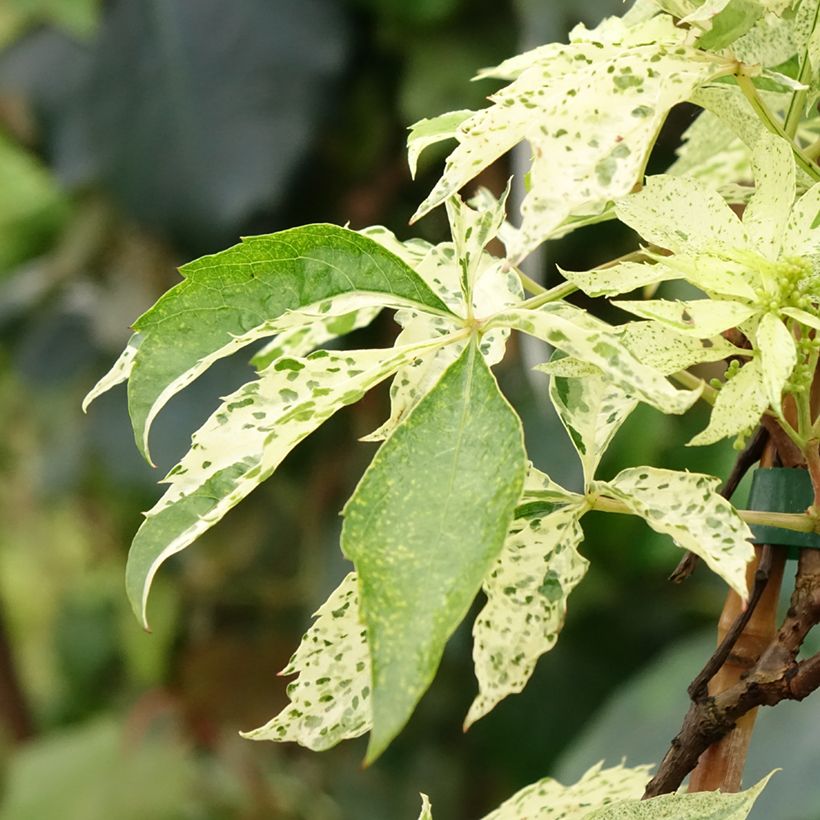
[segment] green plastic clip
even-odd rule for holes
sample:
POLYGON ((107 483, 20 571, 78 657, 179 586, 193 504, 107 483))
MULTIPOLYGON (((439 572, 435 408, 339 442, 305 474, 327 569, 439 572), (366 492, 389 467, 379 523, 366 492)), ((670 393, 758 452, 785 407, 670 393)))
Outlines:
MULTIPOLYGON (((813 490, 809 474, 805 469, 793 468, 758 468, 753 475, 748 504, 750 510, 769 512, 804 513, 813 501, 813 490)), ((789 547, 789 558, 796 559, 801 548, 811 548, 820 549, 820 534, 798 532, 767 525, 754 525, 750 527, 756 544, 769 544, 789 547)))

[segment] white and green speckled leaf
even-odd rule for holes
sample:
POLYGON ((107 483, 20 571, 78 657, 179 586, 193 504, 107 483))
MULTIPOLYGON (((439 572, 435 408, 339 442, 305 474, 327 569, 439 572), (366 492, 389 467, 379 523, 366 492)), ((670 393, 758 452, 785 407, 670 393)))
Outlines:
POLYGON ((136 333, 132 335, 123 351, 107 373, 98 381, 85 397, 82 404, 82 408, 85 413, 91 403, 97 398, 115 386, 128 380, 131 373, 141 340, 140 334, 136 333))
MULTIPOLYGON (((543 510, 544 505, 567 504, 572 504, 583 501, 583 496, 567 490, 555 482, 547 475, 530 464, 526 478, 520 503, 522 507, 534 503, 540 504, 543 510)), ((523 514, 520 507, 516 515, 523 514)))
POLYGON ((180 270, 186 279, 162 296, 154 306, 133 324, 142 337, 128 381, 129 410, 139 449, 148 457, 148 434, 152 420, 167 401, 216 361, 257 340, 294 326, 287 313, 313 309, 324 313, 341 297, 360 298, 356 304, 348 304, 342 312, 374 306, 407 307, 448 315, 446 306, 407 264, 369 237, 332 225, 312 225, 247 239, 237 246, 189 263, 180 270))
POLYGON ((600 215, 609 201, 624 196, 639 182, 658 131, 671 107, 687 99, 697 87, 729 70, 723 58, 712 57, 685 44, 686 32, 676 27, 670 17, 659 15, 629 28, 616 18, 609 18, 591 32, 579 26, 572 32, 569 45, 547 45, 483 75, 515 76, 511 83, 490 97, 493 104, 464 120, 455 131, 458 144, 448 158, 442 178, 415 214, 416 220, 443 202, 495 160, 522 140, 532 147, 531 187, 521 206, 521 230, 507 246, 508 257, 516 263, 549 237, 560 235, 571 217, 600 215))
POLYGON ((652 264, 633 262, 624 262, 609 267, 578 272, 559 269, 563 276, 585 293, 591 296, 612 296, 630 292, 640 287, 665 281, 680 278, 683 274, 668 267, 662 263, 652 264))
POLYGON ((509 310, 495 316, 491 324, 511 327, 541 339, 569 355, 599 368, 613 384, 628 394, 657 408, 666 413, 683 413, 697 399, 698 391, 678 391, 656 370, 640 362, 625 346, 613 329, 576 308, 565 304, 550 303, 537 310, 509 310))
POLYGON ((718 494, 720 479, 707 475, 647 467, 625 469, 609 482, 595 482, 592 491, 611 496, 621 501, 635 514, 643 518, 652 529, 671 536, 677 546, 699 555, 713 571, 721 577, 743 598, 747 598, 746 565, 754 556, 751 531, 729 502, 718 494))
POLYGON ((815 330, 820 330, 820 317, 797 308, 786 307, 781 309, 781 313, 790 317, 796 320, 802 324, 815 330))
POLYGON ((551 778, 545 778, 524 788, 483 819, 486 820, 521 820, 525 818, 538 818, 542 820, 586 820, 592 811, 604 806, 626 800, 639 800, 650 777, 651 765, 629 768, 622 765, 604 769, 600 763, 586 772, 576 784, 565 786, 551 778))
POLYGON ((797 362, 797 352, 793 336, 784 323, 775 314, 767 313, 762 317, 755 334, 756 348, 759 352, 761 369, 768 402, 779 413, 781 405, 782 392, 797 362))
POLYGON ((820 223, 817 218, 820 211, 820 182, 805 192, 795 204, 791 212, 783 241, 784 251, 793 256, 806 256, 812 261, 815 274, 820 272, 820 223))
POLYGON ((367 307, 336 315, 335 311, 329 315, 316 312, 298 312, 304 319, 304 323, 299 323, 281 332, 272 340, 261 348, 251 359, 251 363, 259 372, 282 356, 305 356, 327 342, 370 324, 382 310, 381 306, 367 307))
POLYGON ((601 808, 586 816, 584 820, 708 820, 746 820, 757 798, 772 776, 769 774, 748 790, 735 793, 705 792, 666 794, 647 800, 637 800, 619 803, 601 808))
POLYGON ((510 183, 499 200, 482 198, 478 207, 472 207, 456 195, 449 197, 445 204, 460 271, 460 285, 466 301, 472 300, 473 288, 478 270, 484 255, 484 248, 498 233, 506 218, 505 206, 510 190, 510 183))
POLYGON ((772 134, 761 135, 755 147, 752 156, 755 184, 755 192, 743 213, 743 224, 750 242, 764 255, 773 261, 779 257, 787 223, 796 194, 795 164, 790 146, 786 141, 772 134))
POLYGON ((360 583, 360 612, 367 628, 373 672, 373 726, 367 758, 370 762, 382 752, 403 727, 434 676, 447 640, 466 614, 483 581, 501 551, 521 493, 527 467, 521 423, 501 393, 475 343, 471 344, 382 446, 343 511, 342 550, 355 563, 360 583))
POLYGON ((769 406, 769 400, 759 356, 757 356, 742 367, 739 372, 721 386, 711 413, 708 427, 690 440, 689 445, 694 446, 712 444, 726 437, 733 436, 750 431, 756 427, 762 415, 769 406))
POLYGON ((580 458, 586 483, 592 481, 601 458, 619 428, 637 406, 638 401, 613 384, 606 376, 598 376, 575 379, 552 376, 549 391, 550 398, 580 458))
POLYGON ((754 25, 767 11, 760 0, 707 0, 697 10, 686 17, 684 22, 706 28, 706 32, 697 41, 701 48, 713 50, 724 49, 751 30, 754 25))
POLYGON ((746 247, 746 233, 740 220, 720 195, 696 179, 665 174, 649 177, 642 190, 620 199, 616 204, 616 212, 620 220, 631 227, 644 239, 675 253, 692 253, 721 248, 746 247))
POLYGON ((738 301, 710 299, 684 301, 654 300, 635 301, 627 300, 615 300, 613 304, 635 315, 664 324, 677 332, 699 338, 710 338, 730 328, 737 326, 758 312, 758 307, 738 301))
POLYGON ((299 675, 286 689, 290 703, 274 718, 262 727, 242 734, 248 739, 298 743, 314 751, 323 751, 346 739, 359 737, 371 728, 370 696, 371 676, 365 629, 359 619, 357 578, 351 571, 315 614, 315 621, 304 636, 299 646, 281 675, 299 675))
POLYGON ((407 140, 408 162, 412 178, 416 177, 418 158, 425 148, 444 140, 451 139, 456 137, 458 126, 475 113, 470 110, 459 110, 431 118, 422 119, 411 126, 407 140))
POLYGON ((720 361, 734 355, 748 355, 749 351, 741 350, 719 335, 711 338, 698 338, 681 333, 660 322, 648 321, 635 321, 617 327, 618 333, 624 344, 639 361, 668 375, 687 369, 693 365, 720 361))
POLYGON ((472 704, 465 720, 465 729, 490 712, 496 704, 509 695, 522 691, 531 676, 538 658, 554 646, 564 622, 569 595, 585 574, 589 562, 576 551, 584 536, 578 520, 584 508, 578 503, 559 507, 547 514, 536 514, 515 520, 508 534, 502 552, 482 584, 488 600, 473 625, 473 658, 480 691, 472 704))
POLYGON ((149 511, 132 544, 126 569, 126 586, 131 603, 140 620, 146 625, 146 603, 153 577, 164 560, 183 549, 211 527, 267 477, 271 475, 291 449, 339 409, 358 400, 367 391, 414 357, 444 342, 438 341, 389 350, 319 351, 306 358, 279 358, 256 379, 231 394, 192 438, 191 449, 164 480, 170 486, 154 507, 149 511))

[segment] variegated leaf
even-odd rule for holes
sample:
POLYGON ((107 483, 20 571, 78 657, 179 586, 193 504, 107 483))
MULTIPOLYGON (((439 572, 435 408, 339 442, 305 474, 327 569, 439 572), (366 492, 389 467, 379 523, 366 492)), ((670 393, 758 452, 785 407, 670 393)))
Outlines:
POLYGON ((298 648, 281 675, 299 675, 286 689, 290 703, 274 718, 262 727, 242 734, 248 739, 298 743, 314 751, 323 751, 346 739, 358 737, 371 728, 370 694, 371 674, 365 629, 359 620, 357 578, 351 571, 315 614, 316 620, 304 636, 298 648))
POLYGON ((339 315, 333 315, 305 312, 299 312, 306 322, 280 332, 275 338, 261 348, 251 359, 251 363, 259 372, 282 356, 304 356, 331 340, 349 333, 370 324, 382 310, 380 306, 363 308, 339 315))
POLYGON ((608 325, 569 305, 552 303, 535 310, 509 310, 497 315, 491 322, 491 326, 508 326, 539 338, 571 356, 598 367, 612 383, 626 393, 667 413, 683 413, 697 398, 698 392, 678 391, 656 370, 637 360, 608 325))
POLYGON ((782 392, 797 362, 797 352, 793 336, 781 320, 773 314, 767 313, 762 317, 756 332, 756 347, 760 355, 760 364, 768 402, 776 412, 780 412, 782 392))
POLYGON ((443 176, 416 213, 415 220, 442 203, 496 159, 523 140, 532 146, 531 188, 523 202, 520 232, 507 248, 508 257, 516 263, 544 240, 565 232, 562 228, 572 217, 600 215, 609 201, 626 195, 640 179, 656 135, 670 108, 686 99, 699 85, 730 70, 724 59, 709 57, 685 44, 686 32, 675 27, 670 17, 659 15, 629 28, 616 18, 608 18, 594 31, 576 27, 567 46, 547 46, 484 74, 514 76, 512 83, 492 96, 493 106, 474 113, 456 128, 458 144, 447 160, 443 176))
POLYGON ((432 815, 432 807, 429 798, 426 794, 421 793, 422 805, 418 820, 433 820, 432 815))
POLYGON ((584 820, 707 820, 745 820, 749 815, 757 798, 770 779, 771 773, 747 790, 735 793, 703 792, 667 794, 646 800, 635 799, 605 806, 587 815, 584 820))
POLYGON ((141 336, 137 333, 132 335, 123 351, 110 369, 95 385, 84 398, 82 408, 85 413, 91 403, 97 398, 115 386, 128 380, 131 373, 141 340, 141 336))
POLYGON ((461 110, 443 114, 437 117, 422 119, 410 127, 407 140, 408 162, 412 178, 416 177, 418 159, 424 149, 441 141, 451 139, 456 137, 458 127, 475 112, 469 110, 461 110))
POLYGON ((634 262, 624 262, 609 267, 577 272, 559 269, 563 276, 585 293, 591 296, 612 296, 630 292, 640 287, 665 281, 680 278, 683 274, 666 266, 661 262, 654 264, 649 264, 634 262))
POLYGON ((461 288, 465 301, 470 303, 472 299, 473 287, 478 269, 484 255, 484 248, 498 233, 505 220, 505 205, 510 189, 510 183, 499 200, 482 200, 481 206, 474 208, 466 203, 457 194, 447 199, 446 206, 451 232, 458 260, 461 288))
POLYGON ((627 322, 617 328, 620 337, 627 348, 639 361, 668 375, 687 369, 693 365, 720 361, 732 356, 741 355, 749 355, 749 351, 738 348, 721 336, 715 336, 711 338, 696 338, 679 332, 660 322, 648 321, 627 322))
POLYGON ((580 503, 557 507, 552 513, 518 518, 513 522, 502 551, 483 583, 487 601, 473 625, 473 659, 480 690, 465 719, 465 728, 490 712, 499 701, 511 694, 521 692, 531 676, 538 658, 554 646, 564 622, 569 594, 584 576, 589 562, 576 551, 584 536, 578 521, 584 509, 580 503))
POLYGON ((746 246, 746 234, 741 221, 719 194, 708 188, 696 179, 666 175, 657 175, 648 178, 642 190, 618 200, 616 210, 619 219, 631 227, 643 238, 674 253, 697 253, 706 250, 746 246))
POLYGON ((619 499, 636 515, 641 516, 652 529, 671 536, 676 545, 698 555, 743 598, 747 599, 746 565, 754 556, 751 531, 727 500, 718 494, 719 479, 708 475, 675 471, 650 467, 625 469, 609 482, 595 482, 590 490, 619 499))
POLYGON ((710 338, 728 329, 739 325, 758 312, 759 307, 738 301, 712 299, 686 301, 650 300, 639 301, 619 300, 613 301, 614 305, 635 315, 664 324, 677 332, 699 338, 710 338))
POLYGON ((310 308, 325 313, 339 297, 362 297, 355 305, 347 304, 342 312, 374 306, 409 307, 449 316, 446 306, 411 268, 376 242, 357 233, 331 225, 314 225, 247 239, 241 244, 191 263, 180 269, 186 280, 170 290, 133 325, 143 337, 129 377, 129 408, 139 448, 148 457, 147 439, 152 420, 167 401, 217 360, 258 339, 269 336, 293 326, 286 313, 310 308))
POLYGON ((625 800, 639 800, 650 777, 651 766, 647 765, 630 768, 621 765, 605 769, 600 762, 587 771, 576 784, 565 786, 551 778, 545 778, 523 789, 503 803, 500 807, 486 816, 483 820, 521 820, 525 818, 537 818, 545 820, 585 820, 594 809, 625 800))
POLYGON ((550 398, 580 458, 586 483, 592 481, 599 463, 616 432, 638 404, 637 400, 626 393, 603 375, 578 379, 552 376, 550 386, 550 398))
POLYGON ((715 443, 726 437, 738 435, 751 430, 757 426, 761 416, 769 406, 769 401, 759 355, 741 367, 739 372, 721 386, 711 413, 708 427, 690 440, 689 446, 697 446, 715 443))
POLYGON ((344 509, 343 552, 354 561, 360 580, 360 610, 367 629, 373 670, 373 726, 366 760, 377 758, 402 728, 435 675, 446 641, 466 614, 484 578, 500 552, 522 491, 526 464, 521 423, 500 392, 475 343, 471 344, 382 446, 344 509))
POLYGON ((781 309, 781 313, 794 319, 806 326, 815 330, 820 330, 820 317, 803 310, 796 308, 786 307, 781 309))
POLYGON ((358 400, 364 393, 408 361, 442 343, 437 341, 388 350, 319 351, 306 358, 279 358, 255 380, 233 392, 193 436, 191 449, 165 480, 170 486, 149 513, 133 540, 126 569, 126 586, 133 608, 142 622, 146 625, 146 602, 153 578, 161 563, 183 549, 215 524, 261 482, 271 475, 292 448, 340 408, 358 400))
POLYGON ((567 490, 555 482, 547 475, 530 464, 525 481, 519 508, 516 514, 518 518, 529 513, 521 508, 533 504, 540 504, 543 511, 545 505, 574 504, 583 501, 583 496, 567 490))

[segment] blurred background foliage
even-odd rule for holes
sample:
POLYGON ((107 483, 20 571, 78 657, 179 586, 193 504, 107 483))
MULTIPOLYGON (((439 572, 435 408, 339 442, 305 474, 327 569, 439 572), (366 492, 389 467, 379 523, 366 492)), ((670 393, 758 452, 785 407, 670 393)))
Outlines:
MULTIPOLYGON (((190 434, 222 396, 251 375, 244 358, 223 362, 173 401, 154 428, 158 472, 141 463, 132 441, 122 389, 101 398, 84 418, 80 400, 123 346, 132 320, 178 279, 174 266, 248 235, 324 220, 360 227, 381 222, 407 239, 407 219, 434 181, 443 153, 430 152, 413 184, 403 155, 405 128, 418 118, 481 104, 492 87, 467 81, 475 70, 621 8, 620 0, 415 0, 196 0, 0 0, 0 423, 0 820, 260 819, 415 818, 420 789, 431 794, 439 818, 476 818, 522 786, 548 773, 571 777, 601 758, 639 763, 658 760, 683 715, 685 686, 707 654, 724 590, 702 570, 681 589, 664 580, 679 559, 673 546, 628 517, 590 515, 584 522, 592 570, 572 598, 567 626, 557 648, 542 660, 525 694, 507 700, 465 736, 459 727, 474 692, 468 626, 452 639, 436 682, 404 734, 373 768, 362 771, 363 739, 319 755, 294 747, 243 742, 236 732, 262 724, 285 704, 284 680, 276 678, 322 600, 346 570, 338 549, 339 511, 374 451, 356 440, 376 427, 388 412, 385 389, 340 414, 297 449, 273 478, 195 546, 164 569, 150 600, 154 634, 141 633, 122 591, 125 554, 143 511, 160 495, 155 481, 183 454, 190 434)), ((696 413, 674 421, 641 407, 615 441, 601 474, 644 462, 725 474, 734 457, 729 446, 686 451, 683 444, 705 421, 696 413)), ((546 401, 546 382, 529 370, 546 351, 514 347, 498 372, 504 388, 523 415, 533 461, 570 487, 580 482, 576 460, 546 401)), ((626 251, 634 238, 610 225, 587 229, 551 247, 533 263, 533 274, 550 281, 555 261, 580 270, 626 251)), ((776 734, 755 768, 786 767, 792 787, 802 773, 789 733, 779 721, 781 710, 769 720, 776 734)), ((809 818, 818 796, 786 804, 775 780, 772 787, 781 820, 809 818)), ((693 112, 680 110, 662 138, 656 167, 662 168, 693 112)), ((348 343, 389 345, 396 328, 384 318, 348 343)), ((446 239, 443 208, 416 228, 428 240, 446 239)), ((480 182, 499 191, 512 171, 506 161, 488 169, 480 182)))

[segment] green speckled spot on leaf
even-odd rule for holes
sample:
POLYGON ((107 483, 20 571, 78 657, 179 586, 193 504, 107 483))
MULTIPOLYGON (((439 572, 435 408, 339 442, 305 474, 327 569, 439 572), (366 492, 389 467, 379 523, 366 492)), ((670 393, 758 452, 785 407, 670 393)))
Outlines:
POLYGON ((373 669, 373 726, 367 760, 374 760, 400 731, 435 675, 445 643, 465 615, 482 582, 500 552, 521 493, 527 465, 520 421, 501 394, 475 343, 470 345, 381 447, 345 508, 342 541, 344 553, 355 563, 360 581, 361 614, 367 628, 373 669))

